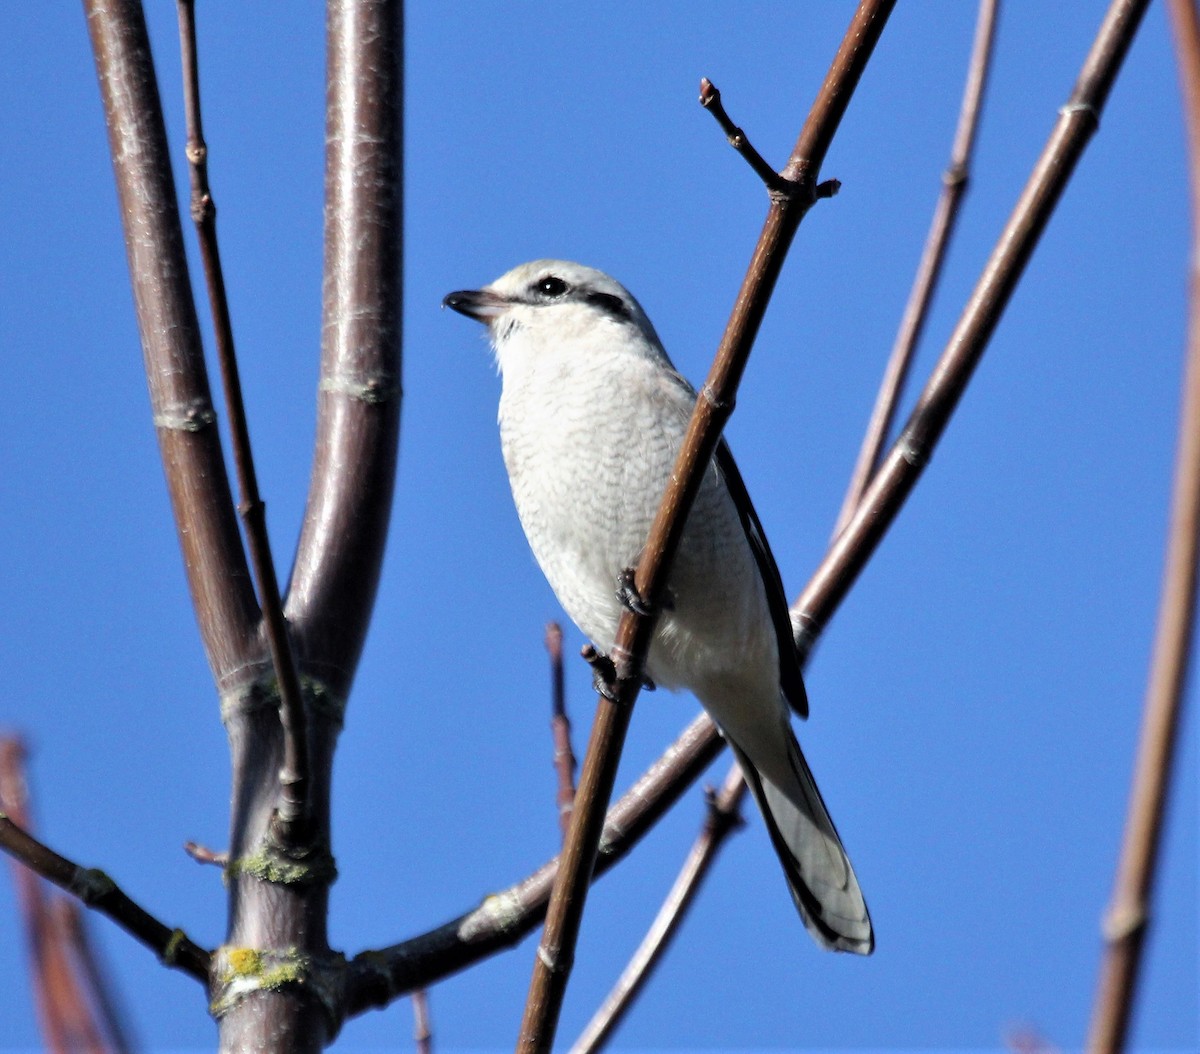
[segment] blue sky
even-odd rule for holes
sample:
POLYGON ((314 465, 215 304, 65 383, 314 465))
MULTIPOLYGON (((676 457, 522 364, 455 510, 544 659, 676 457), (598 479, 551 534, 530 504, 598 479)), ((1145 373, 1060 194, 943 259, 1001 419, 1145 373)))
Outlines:
MULTIPOLYGON (((1007 1030, 1028 1023, 1068 1050, 1085 1034, 1126 797, 1158 594, 1184 332, 1187 212, 1177 85, 1163 11, 1153 4, 1088 152, 932 464, 892 532, 825 635, 808 672, 812 717, 798 732, 851 854, 878 929, 878 953, 865 961, 818 952, 797 920, 758 816, 727 847, 666 963, 616 1041, 620 1049, 999 1049, 1007 1030)), ((850 3, 632 4, 414 4, 409 18, 405 389, 398 488, 380 595, 336 761, 332 942, 351 953, 434 927, 541 865, 558 844, 542 626, 561 613, 527 550, 507 489, 494 425, 499 382, 477 329, 438 307, 441 297, 542 255, 576 259, 611 272, 638 295, 682 372, 704 375, 765 213, 764 191, 694 100, 707 75, 763 154, 782 165, 853 9, 850 3)), ((209 946, 222 938, 224 895, 217 871, 192 864, 180 843, 226 844, 228 767, 224 736, 189 603, 151 426, 106 143, 83 17, 76 4, 12 4, 0 42, 3 406, 0 483, 2 725, 29 737, 40 833, 73 859, 106 869, 145 906, 209 946)), ((929 0, 895 13, 825 164, 843 192, 809 214, 785 268, 727 431, 792 597, 822 556, 918 255, 954 127, 975 5, 929 0)), ((324 13, 310 3, 199 5, 210 166, 259 473, 282 575, 298 532, 309 468, 319 336, 324 13)), ((1072 85, 1104 7, 1040 4, 1005 11, 969 198, 916 370, 928 371, 1072 85)), ((1134 1040, 1139 1051, 1194 1049, 1198 1029, 1196 721, 1188 715, 1134 1040)), ((673 878, 703 814, 699 787, 592 896, 560 1035, 571 1040, 624 964, 673 878)), ((94 926, 148 1050, 209 1048, 216 1037, 200 992, 102 919, 94 926)), ((514 1040, 534 948, 529 941, 431 992, 439 1049, 502 1049, 514 1040)), ((0 881, 0 1043, 38 1045, 8 879, 0 881)), ((694 715, 694 700, 661 692, 640 701, 619 785, 627 785, 694 715)), ((183 152, 174 4, 152 3, 152 33, 177 161, 183 152)), ((412 1019, 405 1002, 347 1024, 340 1048, 406 1047, 412 1019)), ((566 675, 580 752, 592 707, 587 669, 571 660, 566 675)))

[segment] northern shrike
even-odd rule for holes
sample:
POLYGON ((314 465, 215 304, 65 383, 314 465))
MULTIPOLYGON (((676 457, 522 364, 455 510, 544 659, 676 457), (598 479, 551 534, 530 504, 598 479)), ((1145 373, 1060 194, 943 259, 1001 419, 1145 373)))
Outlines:
MULTIPOLYGON (((625 571, 637 563, 673 468, 697 394, 675 370, 642 308, 623 286, 600 271, 565 261, 541 260, 519 266, 480 290, 451 292, 442 303, 488 326, 502 378, 499 418, 502 450, 520 520, 536 558, 566 612, 601 652, 611 651, 623 606, 625 571)), ((805 717, 807 702, 780 575, 728 447, 722 440, 699 490, 668 580, 667 591, 646 664, 646 674, 657 684, 690 689, 721 729, 763 814, 801 918, 818 943, 828 948, 869 955, 874 944, 871 922, 858 882, 789 723, 789 706, 805 717)))

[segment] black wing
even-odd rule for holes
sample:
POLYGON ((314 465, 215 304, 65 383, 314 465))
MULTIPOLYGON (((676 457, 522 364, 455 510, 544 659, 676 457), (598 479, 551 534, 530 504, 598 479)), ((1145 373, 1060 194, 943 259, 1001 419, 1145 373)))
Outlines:
POLYGON ((794 641, 789 610, 779 571, 754 508, 727 443, 722 437, 713 457, 733 499, 760 572, 777 637, 781 689, 791 708, 804 719, 808 716, 808 703, 798 656, 794 641))

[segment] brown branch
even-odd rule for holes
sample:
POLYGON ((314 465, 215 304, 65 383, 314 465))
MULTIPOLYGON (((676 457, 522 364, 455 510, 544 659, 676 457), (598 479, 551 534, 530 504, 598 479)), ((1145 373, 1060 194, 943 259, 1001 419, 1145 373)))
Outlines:
POLYGON ((740 808, 746 789, 740 768, 735 764, 731 768, 719 792, 706 791, 707 809, 702 829, 670 891, 645 936, 616 983, 571 1049, 571 1054, 586 1054, 600 1049, 610 1037, 631 1007, 676 934, 727 837, 742 825, 740 808))
POLYGON ((210 953, 192 942, 181 930, 169 928, 134 902, 104 873, 95 869, 85 869, 54 852, 19 826, 6 814, 0 812, 0 848, 34 872, 76 897, 83 903, 107 916, 157 954, 164 964, 178 969, 207 985, 210 953))
POLYGON ((84 0, 107 125, 155 425, 193 601, 209 662, 221 692, 231 691, 257 677, 263 657, 256 631, 259 615, 240 537, 213 411, 185 254, 171 165, 146 28, 140 5, 132 0, 84 0))
MULTIPOLYGON (((893 0, 862 0, 782 176, 791 184, 787 194, 773 193, 767 218, 709 375, 702 388, 667 489, 638 564, 633 586, 652 612, 657 606, 690 508, 732 408, 738 384, 787 251, 802 218, 815 200, 816 175, 832 137, 893 5, 893 0)), ((629 609, 622 615, 611 655, 617 675, 611 698, 601 694, 584 764, 571 825, 535 963, 517 1047, 522 1054, 548 1049, 552 1044, 570 970, 603 822, 631 713, 642 684, 642 669, 656 620, 629 609)))
POLYGON ((1151 916, 1151 901, 1160 853, 1168 790, 1176 757, 1195 619, 1198 558, 1200 554, 1200 259, 1200 61, 1200 22, 1193 0, 1174 0, 1168 3, 1180 76, 1188 143, 1188 158, 1192 195, 1192 239, 1189 328, 1170 523, 1157 627, 1123 842, 1112 897, 1104 923, 1105 947, 1087 1045, 1090 1054, 1114 1054, 1125 1049, 1144 946, 1151 916))
POLYGON ((891 427, 943 268, 946 253, 969 182, 970 165, 990 64, 999 0, 980 0, 973 46, 950 161, 942 177, 943 186, 908 299, 852 476, 832 536, 840 534, 855 510, 874 472, 891 427))
POLYGON ((265 505, 260 497, 240 379, 231 320, 216 229, 216 208, 207 175, 208 149, 203 135, 194 0, 177 0, 181 50, 191 196, 191 212, 198 235, 231 434, 231 447, 241 500, 239 506, 262 611, 265 634, 278 687, 283 738, 283 757, 280 769, 279 836, 287 843, 304 843, 310 822, 308 745, 300 681, 286 625, 267 529, 265 505))
POLYGON ((557 622, 549 622, 546 627, 545 644, 550 657, 552 690, 552 707, 551 726, 554 751, 553 763, 557 778, 556 805, 563 837, 567 834, 574 803, 576 759, 572 749, 571 723, 565 707, 564 673, 562 651, 562 630, 557 622))
MULTIPOLYGON (((345 983, 347 1018, 387 1004, 394 998, 434 983, 520 941, 543 920, 560 859, 556 857, 516 884, 490 896, 479 906, 431 931, 394 946, 359 953, 348 965, 345 983)), ((719 753, 724 745, 708 717, 700 714, 609 811, 599 849, 593 878, 598 878, 622 860, 671 807, 719 753)))
POLYGON ((1101 26, 1078 79, 967 304, 907 424, 873 478, 845 529, 836 539, 793 608, 797 649, 805 656, 879 544, 921 474, 956 407, 1086 145, 1098 126, 1099 115, 1149 0, 1114 0, 1101 26))
POLYGON ((400 0, 336 0, 328 5, 324 279, 321 359, 314 466, 286 609, 305 669, 321 679, 336 697, 345 699, 359 658, 379 580, 394 487, 401 400, 403 61, 403 15, 400 0))
POLYGON ((701 105, 711 113, 717 121, 731 146, 740 153, 754 171, 764 183, 769 191, 786 192, 787 187, 780 175, 772 168, 752 145, 744 131, 734 123, 728 115, 721 101, 721 94, 708 78, 701 78, 699 100, 701 105))

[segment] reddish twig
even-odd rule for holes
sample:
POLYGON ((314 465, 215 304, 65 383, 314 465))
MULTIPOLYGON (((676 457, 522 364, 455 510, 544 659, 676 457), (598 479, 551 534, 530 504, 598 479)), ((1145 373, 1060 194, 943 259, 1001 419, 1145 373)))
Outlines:
MULTIPOLYGON (((853 91, 893 6, 893 0, 862 0, 781 177, 789 184, 787 194, 773 193, 767 218, 710 372, 700 394, 672 474, 637 567, 634 585, 652 612, 657 606, 690 508, 730 412, 754 340, 789 247, 801 220, 816 199, 816 175, 853 91)), ((611 695, 601 694, 577 793, 575 810, 538 950, 517 1045, 522 1054, 548 1049, 552 1044, 570 970, 603 823, 634 702, 642 685, 642 669, 656 620, 627 609, 620 621, 611 657, 617 674, 611 695)))
POLYGON ((744 131, 733 123, 722 104, 720 91, 706 78, 701 78, 699 100, 701 105, 711 113, 717 121, 731 146, 740 153, 770 191, 786 191, 786 186, 781 176, 772 168, 752 145, 744 131))
POLYGON ((970 165, 990 64, 999 0, 980 0, 973 46, 950 161, 942 177, 943 187, 885 372, 833 534, 835 538, 849 521, 874 473, 891 427, 942 270, 946 253, 969 182, 970 165))
POLYGON ((654 968, 668 949, 704 879, 729 835, 741 826, 740 806, 747 788, 739 767, 735 764, 728 773, 720 791, 715 794, 710 788, 706 793, 707 809, 702 829, 670 891, 644 938, 615 985, 571 1049, 571 1054, 585 1054, 600 1049, 616 1028, 650 977, 654 968))
POLYGON ((223 869, 227 867, 229 862, 229 855, 227 851, 216 851, 191 841, 186 841, 183 847, 185 852, 197 863, 217 866, 223 869))
POLYGON ((279 711, 283 734, 283 755, 279 775, 280 793, 278 810, 279 832, 285 842, 303 844, 309 833, 309 760, 304 706, 299 678, 286 623, 266 525, 266 509, 259 493, 216 229, 216 208, 208 182, 207 167, 208 149, 203 135, 194 6, 194 0, 177 0, 181 50, 191 196, 191 213, 198 235, 231 434, 231 447, 241 499, 238 504, 261 606, 264 627, 279 694, 279 711))
POLYGON ((416 1054, 432 1054, 432 1033, 429 1008, 429 1002, 427 990, 419 989, 412 993, 411 997, 413 1014, 413 1037, 416 1054))
POLYGON ((545 643, 550 658, 552 694, 552 708, 551 725, 554 754, 553 763, 557 778, 556 804, 562 834, 565 839, 574 805, 576 759, 572 749, 571 723, 565 707, 564 673, 562 651, 563 631, 557 622, 551 622, 546 626, 545 643))
POLYGON ((1176 48, 1187 131, 1189 172, 1192 194, 1192 240, 1189 330, 1169 531, 1157 627, 1122 848, 1112 898, 1103 926, 1106 944, 1087 1043, 1090 1054, 1112 1054, 1124 1050, 1151 913, 1151 900, 1161 847, 1164 816, 1178 741, 1196 612, 1197 561, 1200 556, 1200 257, 1200 79, 1200 21, 1193 0, 1173 0, 1168 4, 1176 48))

